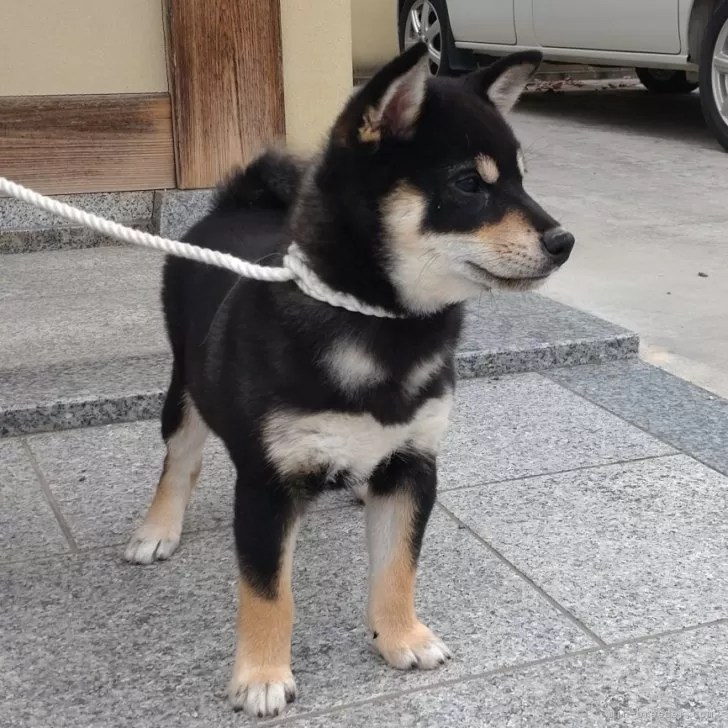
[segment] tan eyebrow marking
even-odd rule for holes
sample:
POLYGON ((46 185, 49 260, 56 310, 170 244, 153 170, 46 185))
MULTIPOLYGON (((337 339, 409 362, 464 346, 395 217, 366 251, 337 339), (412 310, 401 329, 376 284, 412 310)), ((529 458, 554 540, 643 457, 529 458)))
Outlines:
POLYGON ((489 184, 494 184, 498 181, 500 174, 499 169, 495 161, 492 157, 480 154, 476 159, 476 167, 479 174, 484 181, 489 184))
POLYGON ((522 149, 519 148, 517 152, 517 162, 519 170, 522 176, 524 176, 527 170, 525 162, 525 158, 522 149))

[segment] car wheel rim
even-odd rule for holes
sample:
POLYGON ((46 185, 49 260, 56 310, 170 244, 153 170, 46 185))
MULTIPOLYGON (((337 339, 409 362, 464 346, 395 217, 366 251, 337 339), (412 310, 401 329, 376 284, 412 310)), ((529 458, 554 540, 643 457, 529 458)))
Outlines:
POLYGON ((712 75, 712 87, 715 103, 718 111, 724 123, 728 126, 728 21, 726 21, 718 35, 714 48, 713 54, 712 75))
POLYGON ((442 32, 440 19, 432 3, 427 0, 418 0, 412 7, 407 16, 404 37, 404 48, 409 48, 419 42, 426 43, 429 56, 429 66, 432 74, 436 76, 441 66, 442 56, 442 32))

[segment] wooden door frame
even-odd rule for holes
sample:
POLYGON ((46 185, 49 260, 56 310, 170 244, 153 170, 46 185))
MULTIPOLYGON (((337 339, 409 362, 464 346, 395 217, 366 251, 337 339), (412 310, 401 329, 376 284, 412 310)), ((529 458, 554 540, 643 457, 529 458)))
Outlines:
POLYGON ((247 163, 266 144, 285 135, 285 121, 279 0, 164 0, 166 42, 173 125, 177 186, 183 189, 212 187, 231 173, 235 167, 247 163))

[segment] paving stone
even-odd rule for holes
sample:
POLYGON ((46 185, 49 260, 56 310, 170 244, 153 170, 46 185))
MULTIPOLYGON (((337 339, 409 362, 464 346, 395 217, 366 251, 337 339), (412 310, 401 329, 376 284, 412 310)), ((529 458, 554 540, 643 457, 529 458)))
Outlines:
MULTIPOLYGON (((226 531, 194 535, 172 560, 149 568, 123 564, 115 551, 105 550, 79 557, 29 562, 23 568, 5 567, 2 573, 6 609, 0 610, 0 632, 3 636, 3 668, 0 672, 0 709, 8 726, 103 727, 240 726, 250 722, 229 710, 223 695, 232 665, 235 611, 235 568, 230 534, 226 531)), ((364 624, 366 565, 362 512, 348 508, 311 514, 301 534, 295 562, 294 591, 298 608, 292 658, 300 695, 289 715, 435 682, 522 661, 552 656, 588 646, 591 642, 472 537, 438 512, 425 540, 419 587, 420 614, 448 641, 456 655, 448 666, 436 672, 401 672, 390 669, 369 649, 364 624)))
MULTIPOLYGON (((158 252, 128 247, 112 247, 95 250, 55 251, 4 256, 0 262, 0 313, 4 303, 39 298, 72 298, 82 293, 86 295, 97 294, 103 298, 111 293, 145 289, 153 290, 157 296, 156 309, 160 308, 159 295, 162 268, 164 257, 158 252)), ((90 306, 88 314, 93 314, 94 307, 90 306)), ((59 301, 59 306, 65 305, 65 301, 59 301)))
MULTIPOLYGON (((75 206, 87 212, 123 223, 148 220, 152 217, 153 191, 129 191, 62 195, 52 196, 61 202, 75 206)), ((0 231, 44 229, 51 227, 73 227, 70 222, 11 197, 0 197, 0 231)))
MULTIPOLYGON (((125 543, 140 523, 152 497, 160 474, 165 452, 157 421, 80 429, 66 432, 33 436, 28 440, 56 500, 80 548, 125 543)), ((211 437, 206 447, 202 472, 191 502, 186 521, 186 532, 232 524, 234 481, 234 470, 219 441, 211 437)))
MULTIPOLYGON (((126 543, 134 529, 140 524, 158 481, 165 453, 159 422, 154 421, 80 429, 65 432, 32 436, 28 441, 55 498, 80 548, 126 543)), ((212 435, 206 444, 202 471, 186 516, 185 533, 192 533, 198 530, 232 526, 235 471, 222 443, 212 435)), ((329 494, 317 502, 317 508, 351 505, 356 501, 347 492, 329 494)))
POLYGON ((637 355, 639 336, 607 322, 535 294, 512 294, 504 293, 485 296, 469 305, 462 339, 459 346, 458 371, 461 376, 478 377, 547 369, 554 367, 633 358, 637 355))
POLYGON ((456 407, 440 458, 440 487, 444 489, 616 461, 626 460, 674 452, 670 447, 535 373, 507 377, 497 380, 473 380, 460 383, 456 393, 456 407))
POLYGON ((0 371, 0 437, 24 434, 158 418, 170 376, 170 354, 143 357, 125 357, 113 361, 88 363, 82 362, 0 371))
POLYGON ((443 493, 440 497, 447 508, 535 581, 542 588, 606 641, 614 641, 680 628, 728 617, 728 562, 725 549, 728 542, 728 479, 682 454, 638 462, 606 466, 443 493))
POLYGON ((388 728, 392 726, 427 728, 454 726, 461 728, 552 728, 623 728, 718 728, 724 725, 728 707, 727 656, 728 626, 723 624, 660 639, 571 657, 505 674, 495 675, 380 701, 292 723, 301 728, 388 728))
POLYGON ((211 206, 215 190, 167 190, 158 192, 157 213, 158 218, 155 222, 161 236, 173 239, 179 239, 199 220, 208 212, 211 206))
POLYGON ((722 472, 728 475, 728 401, 703 390, 662 370, 639 361, 614 363, 597 367, 578 367, 550 372, 549 377, 585 397, 722 472))
POLYGON ((19 440, 0 441, 0 563, 65 552, 68 547, 54 515, 43 494, 27 452, 19 440))
POLYGON ((158 354, 168 349, 158 299, 158 291, 151 289, 136 289, 125 291, 112 291, 107 295, 79 293, 73 296, 2 300, 0 307, 2 314, 0 321, 0 370, 20 368, 24 366, 47 367, 60 364, 90 361, 108 361, 149 354, 158 354))

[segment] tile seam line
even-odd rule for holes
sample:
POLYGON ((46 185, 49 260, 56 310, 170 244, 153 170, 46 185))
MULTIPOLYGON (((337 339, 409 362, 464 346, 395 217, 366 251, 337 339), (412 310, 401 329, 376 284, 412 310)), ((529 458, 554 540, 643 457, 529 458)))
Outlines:
POLYGON ((23 437, 19 440, 29 459, 46 501, 51 509, 51 510, 72 554, 76 554, 80 553, 78 545, 53 495, 47 480, 27 439, 23 437))
POLYGON ((507 558, 497 549, 460 519, 448 508, 438 501, 437 506, 449 518, 467 531, 496 558, 507 567, 542 598, 601 648, 607 647, 608 643, 562 605, 544 589, 536 584, 534 580, 507 558))
POLYGON ((364 699, 343 704, 329 708, 324 708, 297 715, 264 721, 260 725, 271 726, 284 725, 313 718, 329 716, 350 709, 386 703, 395 699, 436 689, 451 687, 461 684, 495 675, 517 672, 533 667, 554 662, 558 662, 571 657, 603 651, 603 647, 596 645, 590 647, 539 659, 479 672, 406 689, 384 693, 364 699))
POLYGON ((478 483, 444 488, 438 490, 438 498, 442 495, 453 492, 459 492, 491 485, 496 485, 521 481, 526 481, 538 478, 579 472, 617 465, 626 465, 659 459, 685 456, 685 453, 676 451, 654 455, 642 456, 631 459, 608 460, 603 462, 559 470, 552 471, 548 470, 543 472, 501 479, 480 481, 478 483))
MULTIPOLYGON (((645 427, 629 420, 601 403, 578 391, 569 385, 551 377, 547 369, 536 374, 561 387, 587 402, 599 408, 629 425, 643 432, 656 440, 703 465, 703 466, 724 477, 728 477, 728 471, 723 471, 714 466, 706 462, 700 457, 675 444, 671 443, 664 437, 652 432, 645 427)), ((690 384, 687 380, 680 380, 690 384)))
MULTIPOLYGON (((77 545, 77 552, 60 554, 41 554, 8 560, 3 562, 2 566, 13 566, 28 563, 40 564, 46 562, 67 558, 71 556, 85 557, 102 552, 117 550, 121 550, 128 544, 128 540, 99 544, 91 544, 87 546, 77 545)), ((232 533, 232 523, 198 528, 183 532, 183 539, 180 543, 180 548, 184 545, 184 541, 197 541, 199 537, 204 537, 216 533, 228 532, 232 533)), ((304 518, 304 522, 307 515, 313 515, 341 510, 357 510, 365 506, 355 503, 343 503, 336 505, 326 506, 309 511, 304 518)))
POLYGON ((328 708, 324 708, 288 717, 276 718, 260 722, 260 725, 271 726, 284 725, 309 719, 337 714, 349 709, 381 704, 414 694, 440 689, 500 675, 517 674, 533 667, 561 662, 585 655, 610 652, 626 646, 646 644, 666 638, 726 624, 728 624, 728 617, 658 633, 641 635, 601 646, 597 645, 538 659, 495 668, 471 674, 405 689, 385 693, 357 701, 353 701, 328 708))

